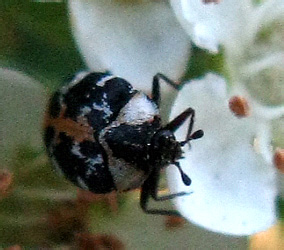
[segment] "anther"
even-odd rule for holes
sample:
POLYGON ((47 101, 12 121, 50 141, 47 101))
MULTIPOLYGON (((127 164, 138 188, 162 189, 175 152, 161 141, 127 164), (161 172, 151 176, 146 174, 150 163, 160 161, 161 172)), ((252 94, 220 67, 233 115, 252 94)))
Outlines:
POLYGON ((241 96, 233 96, 229 101, 229 107, 232 112, 238 117, 240 118, 249 116, 250 112, 250 108, 247 99, 241 96))
POLYGON ((275 166, 280 172, 284 174, 284 149, 280 148, 276 148, 274 155, 273 160, 275 166))

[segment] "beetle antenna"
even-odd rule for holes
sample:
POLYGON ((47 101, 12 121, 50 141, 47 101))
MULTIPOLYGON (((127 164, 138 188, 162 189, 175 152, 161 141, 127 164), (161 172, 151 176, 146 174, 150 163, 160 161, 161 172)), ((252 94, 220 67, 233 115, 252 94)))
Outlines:
POLYGON ((177 167, 180 172, 182 179, 183 183, 187 186, 189 186, 191 183, 191 179, 185 174, 181 168, 180 163, 178 162, 176 162, 174 163, 176 167, 177 167))
POLYGON ((191 140, 199 139, 199 138, 203 137, 204 133, 203 130, 198 130, 196 131, 191 135, 184 141, 182 141, 180 142, 180 146, 182 147, 186 144, 191 140))

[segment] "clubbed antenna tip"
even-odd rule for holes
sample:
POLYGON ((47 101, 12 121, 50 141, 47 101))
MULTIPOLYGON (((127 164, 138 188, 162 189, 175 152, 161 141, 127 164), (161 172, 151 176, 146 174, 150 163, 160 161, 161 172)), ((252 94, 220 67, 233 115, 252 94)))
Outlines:
POLYGON ((180 172, 182 179, 183 183, 187 186, 189 186, 191 184, 191 180, 183 171, 180 166, 179 162, 175 162, 175 164, 180 172))
POLYGON ((199 139, 199 138, 203 137, 204 133, 203 130, 199 130, 195 131, 192 135, 191 134, 189 138, 184 141, 182 141, 180 142, 180 146, 182 147, 186 144, 191 140, 199 139))
POLYGON ((203 130, 198 130, 194 132, 190 137, 191 140, 199 139, 199 138, 203 137, 204 133, 203 130))

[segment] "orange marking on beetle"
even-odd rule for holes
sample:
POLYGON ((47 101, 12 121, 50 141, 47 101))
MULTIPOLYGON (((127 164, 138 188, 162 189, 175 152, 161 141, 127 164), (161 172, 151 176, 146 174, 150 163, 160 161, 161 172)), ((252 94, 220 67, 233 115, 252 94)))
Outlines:
POLYGON ((66 106, 63 106, 60 112, 59 117, 55 118, 50 117, 50 116, 47 112, 45 116, 44 127, 53 126, 57 133, 58 133, 62 132, 71 137, 75 139, 74 140, 78 142, 82 142, 86 140, 89 141, 95 141, 93 134, 94 132, 93 128, 89 125, 87 119, 81 116, 75 121, 69 118, 65 117, 66 106))

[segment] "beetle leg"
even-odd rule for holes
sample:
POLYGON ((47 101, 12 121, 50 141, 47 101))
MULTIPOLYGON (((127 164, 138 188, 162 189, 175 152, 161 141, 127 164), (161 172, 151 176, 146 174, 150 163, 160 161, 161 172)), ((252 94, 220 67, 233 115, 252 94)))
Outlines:
POLYGON ((158 185, 159 181, 160 173, 159 171, 153 171, 152 175, 150 176, 153 176, 153 181, 151 182, 156 184, 149 187, 151 188, 150 193, 150 194, 155 201, 164 201, 172 199, 177 197, 186 195, 191 194, 186 192, 181 192, 173 194, 164 195, 162 196, 158 196, 158 185))
POLYGON ((187 134, 187 139, 190 134, 191 134, 193 127, 195 115, 195 110, 191 108, 188 108, 179 115, 167 124, 164 128, 165 129, 169 130, 173 132, 175 132, 185 121, 189 116, 190 118, 190 122, 187 134))
POLYGON ((167 77, 164 75, 160 73, 158 73, 154 76, 152 86, 152 99, 156 104, 159 108, 160 104, 160 79, 164 80, 164 81, 175 89, 178 90, 180 89, 180 85, 171 80, 167 77))
POLYGON ((203 136, 203 132, 202 130, 198 130, 193 133, 192 133, 195 117, 195 110, 191 108, 187 108, 187 109, 175 118, 164 127, 164 129, 167 129, 173 132, 175 132, 185 121, 189 116, 190 118, 190 120, 188 129, 187 133, 186 138, 185 140, 181 142, 181 146, 183 146, 189 141, 193 139, 197 139, 202 137, 203 136))
POLYGON ((185 192, 175 193, 177 194, 171 194, 163 196, 158 197, 158 184, 160 173, 159 175, 159 170, 154 170, 147 179, 142 186, 140 200, 140 205, 144 212, 149 214, 168 215, 181 216, 177 211, 171 210, 150 209, 146 206, 148 206, 150 196, 156 201, 163 201, 175 198, 181 196, 189 194, 185 192))

